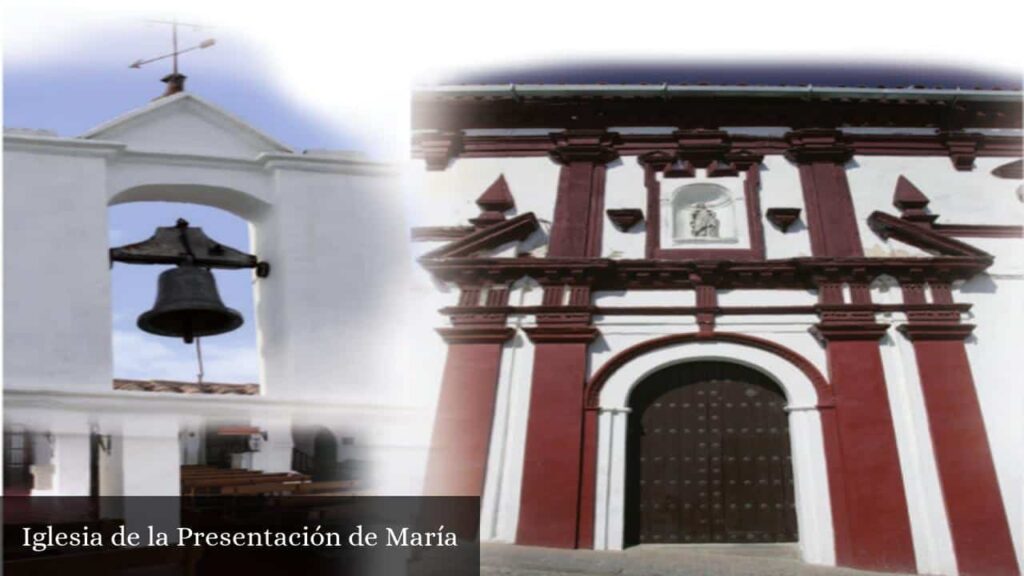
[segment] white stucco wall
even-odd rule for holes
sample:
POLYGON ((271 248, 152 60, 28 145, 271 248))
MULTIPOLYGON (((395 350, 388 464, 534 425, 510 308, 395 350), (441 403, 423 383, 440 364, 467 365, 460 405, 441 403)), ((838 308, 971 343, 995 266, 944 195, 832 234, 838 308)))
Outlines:
POLYGON ((29 147, 7 145, 4 151, 4 379, 6 388, 63 389, 83 391, 108 390, 112 387, 110 287, 105 192, 109 148, 91 146, 54 150, 43 145, 29 147))

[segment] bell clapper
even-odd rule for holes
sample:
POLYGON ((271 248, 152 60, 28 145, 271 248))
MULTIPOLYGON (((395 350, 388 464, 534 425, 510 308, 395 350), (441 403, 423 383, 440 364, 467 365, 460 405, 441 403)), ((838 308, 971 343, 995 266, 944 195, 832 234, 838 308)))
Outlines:
POLYGON ((197 382, 201 387, 203 383, 204 371, 202 354, 201 341, 200 337, 195 337, 195 343, 197 358, 198 367, 197 382))

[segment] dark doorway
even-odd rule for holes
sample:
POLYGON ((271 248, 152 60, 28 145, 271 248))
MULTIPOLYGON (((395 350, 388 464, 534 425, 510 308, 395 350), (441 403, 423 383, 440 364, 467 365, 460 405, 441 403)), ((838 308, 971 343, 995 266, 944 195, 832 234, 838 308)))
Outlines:
POLYGON ((627 439, 626 544, 693 543, 789 542, 797 540, 792 468, 785 396, 776 384, 763 374, 741 365, 717 362, 697 362, 674 365, 652 374, 637 386, 630 399, 631 412, 627 439))
POLYGON ((337 441, 333 433, 326 429, 321 428, 317 433, 314 439, 313 470, 313 479, 319 481, 327 481, 337 479, 338 473, 338 450, 337 441))
POLYGON ((26 496, 30 494, 33 487, 33 479, 30 469, 32 462, 31 435, 23 427, 13 427, 4 430, 3 445, 3 493, 7 496, 26 496))

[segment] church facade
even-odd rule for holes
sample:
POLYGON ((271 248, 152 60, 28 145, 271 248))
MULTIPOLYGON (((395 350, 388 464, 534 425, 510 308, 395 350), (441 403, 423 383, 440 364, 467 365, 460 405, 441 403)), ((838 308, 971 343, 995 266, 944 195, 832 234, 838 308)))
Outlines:
POLYGON ((1020 387, 1016 385, 1024 294, 1021 93, 1006 91, 666 85, 476 85, 423 88, 413 98, 413 153, 419 194, 414 231, 424 299, 441 309, 434 322, 444 356, 426 491, 482 496, 481 539, 540 546, 616 550, 637 544, 795 542, 809 563, 928 574, 1019 574, 1022 542, 1020 387))

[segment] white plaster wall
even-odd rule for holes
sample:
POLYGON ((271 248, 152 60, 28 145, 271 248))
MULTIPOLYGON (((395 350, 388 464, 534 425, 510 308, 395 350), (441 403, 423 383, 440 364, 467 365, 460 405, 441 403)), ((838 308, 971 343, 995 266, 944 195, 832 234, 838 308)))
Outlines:
MULTIPOLYGON (((1021 424, 1021 415, 1024 404, 1024 391, 1021 387, 1020 369, 1021 345, 1024 340, 1024 279, 1020 276, 1006 276, 994 278, 987 275, 981 275, 963 284, 954 294, 956 302, 966 302, 973 305, 967 321, 976 325, 973 335, 965 343, 993 457, 1002 497, 1007 513, 1019 564, 1024 564, 1024 513, 1022 509, 1022 488, 1024 484, 1024 467, 1021 448, 1024 444, 1024 428, 1021 424)), ((1017 251, 1021 249, 1021 241, 1003 240, 1017 246, 1017 251)))
MULTIPOLYGON (((696 319, 691 316, 598 316, 593 320, 602 333, 591 346, 588 370, 591 376, 608 360, 618 353, 641 342, 666 335, 692 333, 697 331, 696 319)), ((823 374, 828 374, 824 348, 812 335, 808 329, 819 320, 813 316, 780 315, 774 316, 760 315, 747 317, 720 316, 715 321, 720 331, 744 334, 772 340, 797 352, 807 359, 823 374)), ((799 301, 802 297, 799 291, 789 291, 799 301)))
POLYGON ((120 495, 129 496, 177 496, 180 491, 180 455, 178 419, 171 415, 150 416, 146 417, 130 417, 125 419, 122 426, 122 476, 123 482, 120 495))
POLYGON ((509 215, 533 212, 543 224, 550 224, 553 216, 560 166, 548 157, 527 157, 523 158, 455 158, 445 171, 428 171, 420 164, 414 168, 410 183, 417 191, 417 197, 409 199, 410 226, 443 226, 466 225, 468 219, 477 217, 481 210, 474 202, 500 175, 504 175, 510 191, 515 200, 516 208, 509 215))
POLYGON ((4 386, 34 389, 106 390, 112 386, 110 289, 105 194, 106 165, 104 157, 80 151, 69 154, 32 152, 17 146, 4 147, 4 386))
POLYGON ((761 183, 760 200, 765 238, 766 255, 767 259, 779 259, 811 256, 810 236, 806 223, 807 214, 798 167, 781 155, 766 155, 763 160, 760 173, 761 183), (801 208, 801 214, 799 220, 795 222, 784 232, 763 218, 769 208, 801 208))
POLYGON ((684 307, 696 305, 696 293, 692 290, 624 290, 620 291, 595 291, 592 296, 592 303, 598 306, 619 307, 654 306, 673 306, 684 307))
MULTIPOLYGON (((900 211, 892 205, 897 179, 902 175, 912 182, 930 200, 929 211, 940 215, 938 223, 979 224, 1021 224, 1024 220, 1024 207, 1015 194, 1020 181, 997 178, 990 173, 992 169, 1007 162, 1007 158, 978 158, 972 171, 956 171, 948 157, 857 156, 847 167, 847 174, 865 254, 872 256, 906 253, 913 255, 925 255, 921 251, 881 240, 868 226, 867 217, 875 210, 898 216, 900 211)), ((964 238, 966 242, 974 244, 976 239, 964 238)))
MULTIPOLYGON (((534 346, 522 331, 518 330, 523 324, 522 317, 514 317, 510 323, 517 328, 517 334, 503 348, 501 369, 499 378, 487 467, 481 505, 481 538, 485 541, 514 542, 518 523, 533 367, 534 346)), ((520 303, 524 295, 518 289, 512 296, 520 303)))
POLYGON ((602 256, 615 259, 640 259, 645 257, 646 227, 651 224, 647 219, 647 192, 644 182, 644 168, 638 164, 636 156, 626 156, 606 165, 605 209, 636 208, 644 212, 644 221, 625 231, 619 231, 607 216, 603 214, 602 247, 602 256))
POLYGON ((401 289, 407 275, 407 230, 401 217, 400 199, 394 178, 347 175, 282 169, 273 171, 274 207, 254 222, 256 254, 272 264, 270 277, 255 282, 263 393, 274 398, 396 401, 405 383, 394 370, 396 344, 389 336, 402 300, 401 289))

